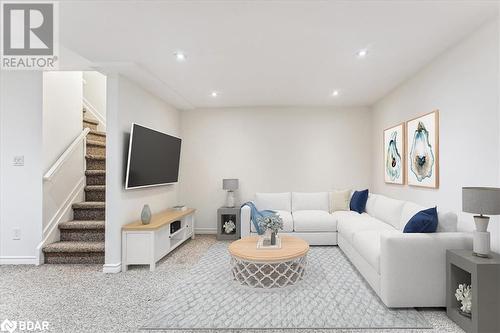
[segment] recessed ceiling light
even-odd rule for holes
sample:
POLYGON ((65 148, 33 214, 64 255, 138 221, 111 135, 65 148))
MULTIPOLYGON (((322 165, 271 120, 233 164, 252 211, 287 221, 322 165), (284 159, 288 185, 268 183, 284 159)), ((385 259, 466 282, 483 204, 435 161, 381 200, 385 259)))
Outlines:
POLYGON ((332 96, 337 97, 340 95, 340 91, 339 90, 335 90, 332 92, 332 96))
POLYGON ((181 62, 186 60, 187 57, 186 56, 183 52, 178 52, 174 53, 175 56, 177 61, 181 62))
POLYGON ((359 50, 356 54, 357 58, 361 59, 366 57, 368 53, 368 50, 366 49, 363 49, 359 50))
POLYGON ((218 92, 217 91, 213 91, 211 94, 211 96, 215 98, 216 97, 218 96, 218 92))

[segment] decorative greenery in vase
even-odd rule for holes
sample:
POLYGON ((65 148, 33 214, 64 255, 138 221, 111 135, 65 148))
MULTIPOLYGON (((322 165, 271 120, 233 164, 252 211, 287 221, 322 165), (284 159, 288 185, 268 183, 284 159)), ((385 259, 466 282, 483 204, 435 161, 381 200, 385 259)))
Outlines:
POLYGON ((472 290, 471 285, 463 284, 459 284, 458 288, 455 293, 455 296, 457 300, 461 303, 460 312, 466 316, 470 316, 471 315, 472 299, 472 290))
POLYGON ((278 231, 283 229, 283 220, 279 215, 275 214, 267 216, 257 218, 257 222, 260 228, 261 228, 265 231, 270 230, 271 232, 271 245, 276 245, 276 235, 278 231))

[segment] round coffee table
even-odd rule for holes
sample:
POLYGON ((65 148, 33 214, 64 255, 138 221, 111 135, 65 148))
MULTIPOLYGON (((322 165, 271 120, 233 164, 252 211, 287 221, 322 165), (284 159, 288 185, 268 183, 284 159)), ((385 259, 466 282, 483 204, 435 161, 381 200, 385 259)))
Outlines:
POLYGON ((231 270, 234 277, 240 284, 258 288, 278 288, 292 285, 301 280, 305 272, 307 260, 307 254, 309 250, 309 244, 300 238, 280 235, 281 241, 281 248, 277 249, 258 249, 257 244, 259 237, 253 236, 243 238, 234 242, 229 245, 229 252, 231 256, 231 270))

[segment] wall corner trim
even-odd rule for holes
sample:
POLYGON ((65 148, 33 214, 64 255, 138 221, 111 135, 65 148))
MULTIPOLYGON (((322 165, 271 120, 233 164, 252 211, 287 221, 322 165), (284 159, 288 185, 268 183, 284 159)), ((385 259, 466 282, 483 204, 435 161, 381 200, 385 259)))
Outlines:
POLYGON ((121 262, 113 264, 104 264, 103 267, 103 273, 108 274, 114 274, 119 273, 122 271, 121 262))

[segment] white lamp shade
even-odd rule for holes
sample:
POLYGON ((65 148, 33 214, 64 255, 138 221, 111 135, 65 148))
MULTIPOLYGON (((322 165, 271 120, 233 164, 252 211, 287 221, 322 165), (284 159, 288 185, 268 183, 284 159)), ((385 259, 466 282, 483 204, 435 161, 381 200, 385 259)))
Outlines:
POLYGON ((238 189, 239 184, 239 180, 237 179, 223 179, 223 189, 225 190, 234 191, 238 189))
POLYGON ((462 187, 462 208, 464 212, 476 214, 487 215, 500 215, 500 188, 486 187, 462 187))

